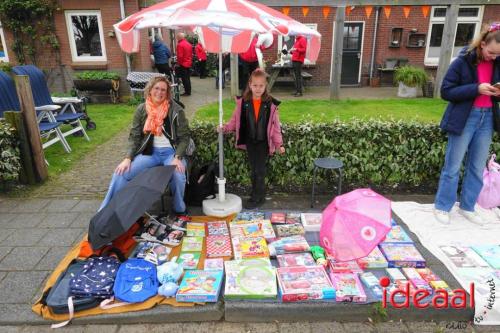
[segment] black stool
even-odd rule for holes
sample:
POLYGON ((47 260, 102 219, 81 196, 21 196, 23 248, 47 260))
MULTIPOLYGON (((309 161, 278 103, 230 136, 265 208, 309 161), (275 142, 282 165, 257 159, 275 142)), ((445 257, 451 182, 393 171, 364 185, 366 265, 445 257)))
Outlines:
POLYGON ((325 169, 338 170, 339 174, 338 181, 338 195, 342 194, 341 193, 342 180, 343 168, 343 162, 335 158, 318 158, 314 160, 313 183, 311 199, 311 208, 313 208, 314 204, 315 189, 316 181, 316 177, 317 169, 320 168, 325 169))

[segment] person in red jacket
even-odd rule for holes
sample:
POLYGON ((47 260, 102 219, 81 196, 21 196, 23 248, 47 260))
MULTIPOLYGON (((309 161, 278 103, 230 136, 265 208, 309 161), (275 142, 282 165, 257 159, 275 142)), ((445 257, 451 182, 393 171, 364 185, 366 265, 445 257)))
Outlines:
POLYGON ((185 38, 185 34, 181 32, 177 34, 177 40, 178 40, 176 52, 177 52, 177 62, 179 66, 177 72, 182 81, 184 88, 184 92, 181 96, 191 96, 191 89, 190 72, 192 64, 192 46, 185 38))
POLYGON ((241 61, 242 68, 241 68, 239 84, 240 89, 246 88, 249 78, 250 74, 259 67, 258 60, 256 50, 256 46, 258 39, 257 34, 253 39, 247 51, 238 55, 241 61))
POLYGON ((206 67, 207 55, 205 50, 203 46, 200 42, 198 42, 195 48, 195 52, 199 62, 199 71, 200 79, 202 79, 206 78, 206 67))
POLYGON ((291 50, 292 56, 292 64, 294 72, 295 80, 295 86, 296 92, 292 95, 296 97, 302 96, 303 89, 302 78, 301 71, 302 73, 302 66, 304 62, 307 46, 307 41, 305 37, 301 35, 297 35, 293 46, 291 50))

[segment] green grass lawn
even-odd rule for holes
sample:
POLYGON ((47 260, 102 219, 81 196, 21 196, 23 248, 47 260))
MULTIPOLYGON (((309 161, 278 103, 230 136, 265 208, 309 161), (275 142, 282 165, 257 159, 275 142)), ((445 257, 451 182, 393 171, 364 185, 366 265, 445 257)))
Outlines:
MULTIPOLYGON (((418 98, 420 99, 389 99, 367 100, 345 100, 332 102, 328 100, 286 100, 281 103, 280 108, 280 118, 283 123, 300 123, 305 121, 320 122, 328 122, 335 119, 343 121, 348 121, 357 118, 357 119, 408 120, 412 120, 429 123, 436 123, 440 121, 446 105, 445 101, 438 99, 418 98)), ((203 107, 198 110, 194 119, 214 122, 218 122, 218 104, 214 103, 203 107)), ((223 103, 225 122, 229 119, 233 111, 235 104, 233 100, 225 100, 223 103)))
MULTIPOLYGON (((67 136, 66 138, 72 150, 69 154, 65 152, 61 144, 58 142, 44 150, 46 160, 50 163, 48 169, 50 177, 54 177, 63 172, 71 169, 75 163, 78 163, 85 155, 93 150, 99 145, 113 138, 119 132, 131 125, 133 113, 136 107, 123 104, 88 104, 87 109, 89 117, 95 122, 97 126, 95 130, 86 130, 91 142, 82 137, 67 136)), ((86 122, 82 121, 85 127, 86 122)))

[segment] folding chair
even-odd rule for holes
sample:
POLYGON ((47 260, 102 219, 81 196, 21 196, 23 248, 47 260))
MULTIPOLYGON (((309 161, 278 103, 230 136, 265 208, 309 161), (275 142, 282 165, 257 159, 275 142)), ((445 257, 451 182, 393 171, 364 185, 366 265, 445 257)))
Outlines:
POLYGON ((60 110, 61 106, 55 104, 53 101, 46 83, 45 76, 42 71, 35 66, 31 65, 27 65, 23 66, 16 66, 12 69, 15 74, 20 75, 25 75, 29 76, 36 111, 53 112, 56 121, 62 124, 70 124, 73 128, 70 130, 63 132, 64 137, 81 131, 86 140, 91 141, 87 134, 80 120, 86 116, 86 114, 77 112, 73 106, 69 107, 66 105, 60 110), (66 112, 67 110, 71 110, 71 112, 66 112))
MULTIPOLYGON (((43 150, 44 149, 59 141, 60 141, 67 153, 71 153, 71 148, 64 137, 59 127, 62 124, 57 121, 51 111, 39 111, 35 110, 37 115, 37 119, 41 138, 47 141, 42 143, 43 150), (55 137, 51 138, 52 134, 55 137)), ((0 72, 0 96, 3 96, 0 100, 0 118, 3 117, 3 113, 6 111, 13 111, 20 112, 20 107, 14 82, 12 78, 7 74, 1 71, 0 72)))

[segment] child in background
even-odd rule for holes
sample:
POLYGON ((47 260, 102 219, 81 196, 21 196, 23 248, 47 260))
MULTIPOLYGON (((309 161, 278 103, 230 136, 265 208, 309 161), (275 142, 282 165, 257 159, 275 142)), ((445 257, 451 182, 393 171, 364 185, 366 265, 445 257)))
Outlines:
POLYGON ((281 154, 286 153, 284 149, 278 112, 278 106, 280 102, 272 97, 267 91, 267 76, 266 72, 260 69, 256 69, 252 73, 242 97, 236 98, 236 107, 229 122, 222 127, 223 133, 235 132, 236 140, 236 148, 243 149, 247 151, 251 174, 252 189, 249 200, 243 205, 247 209, 253 209, 258 207, 265 202, 265 179, 268 157, 273 155, 277 151, 281 154))

